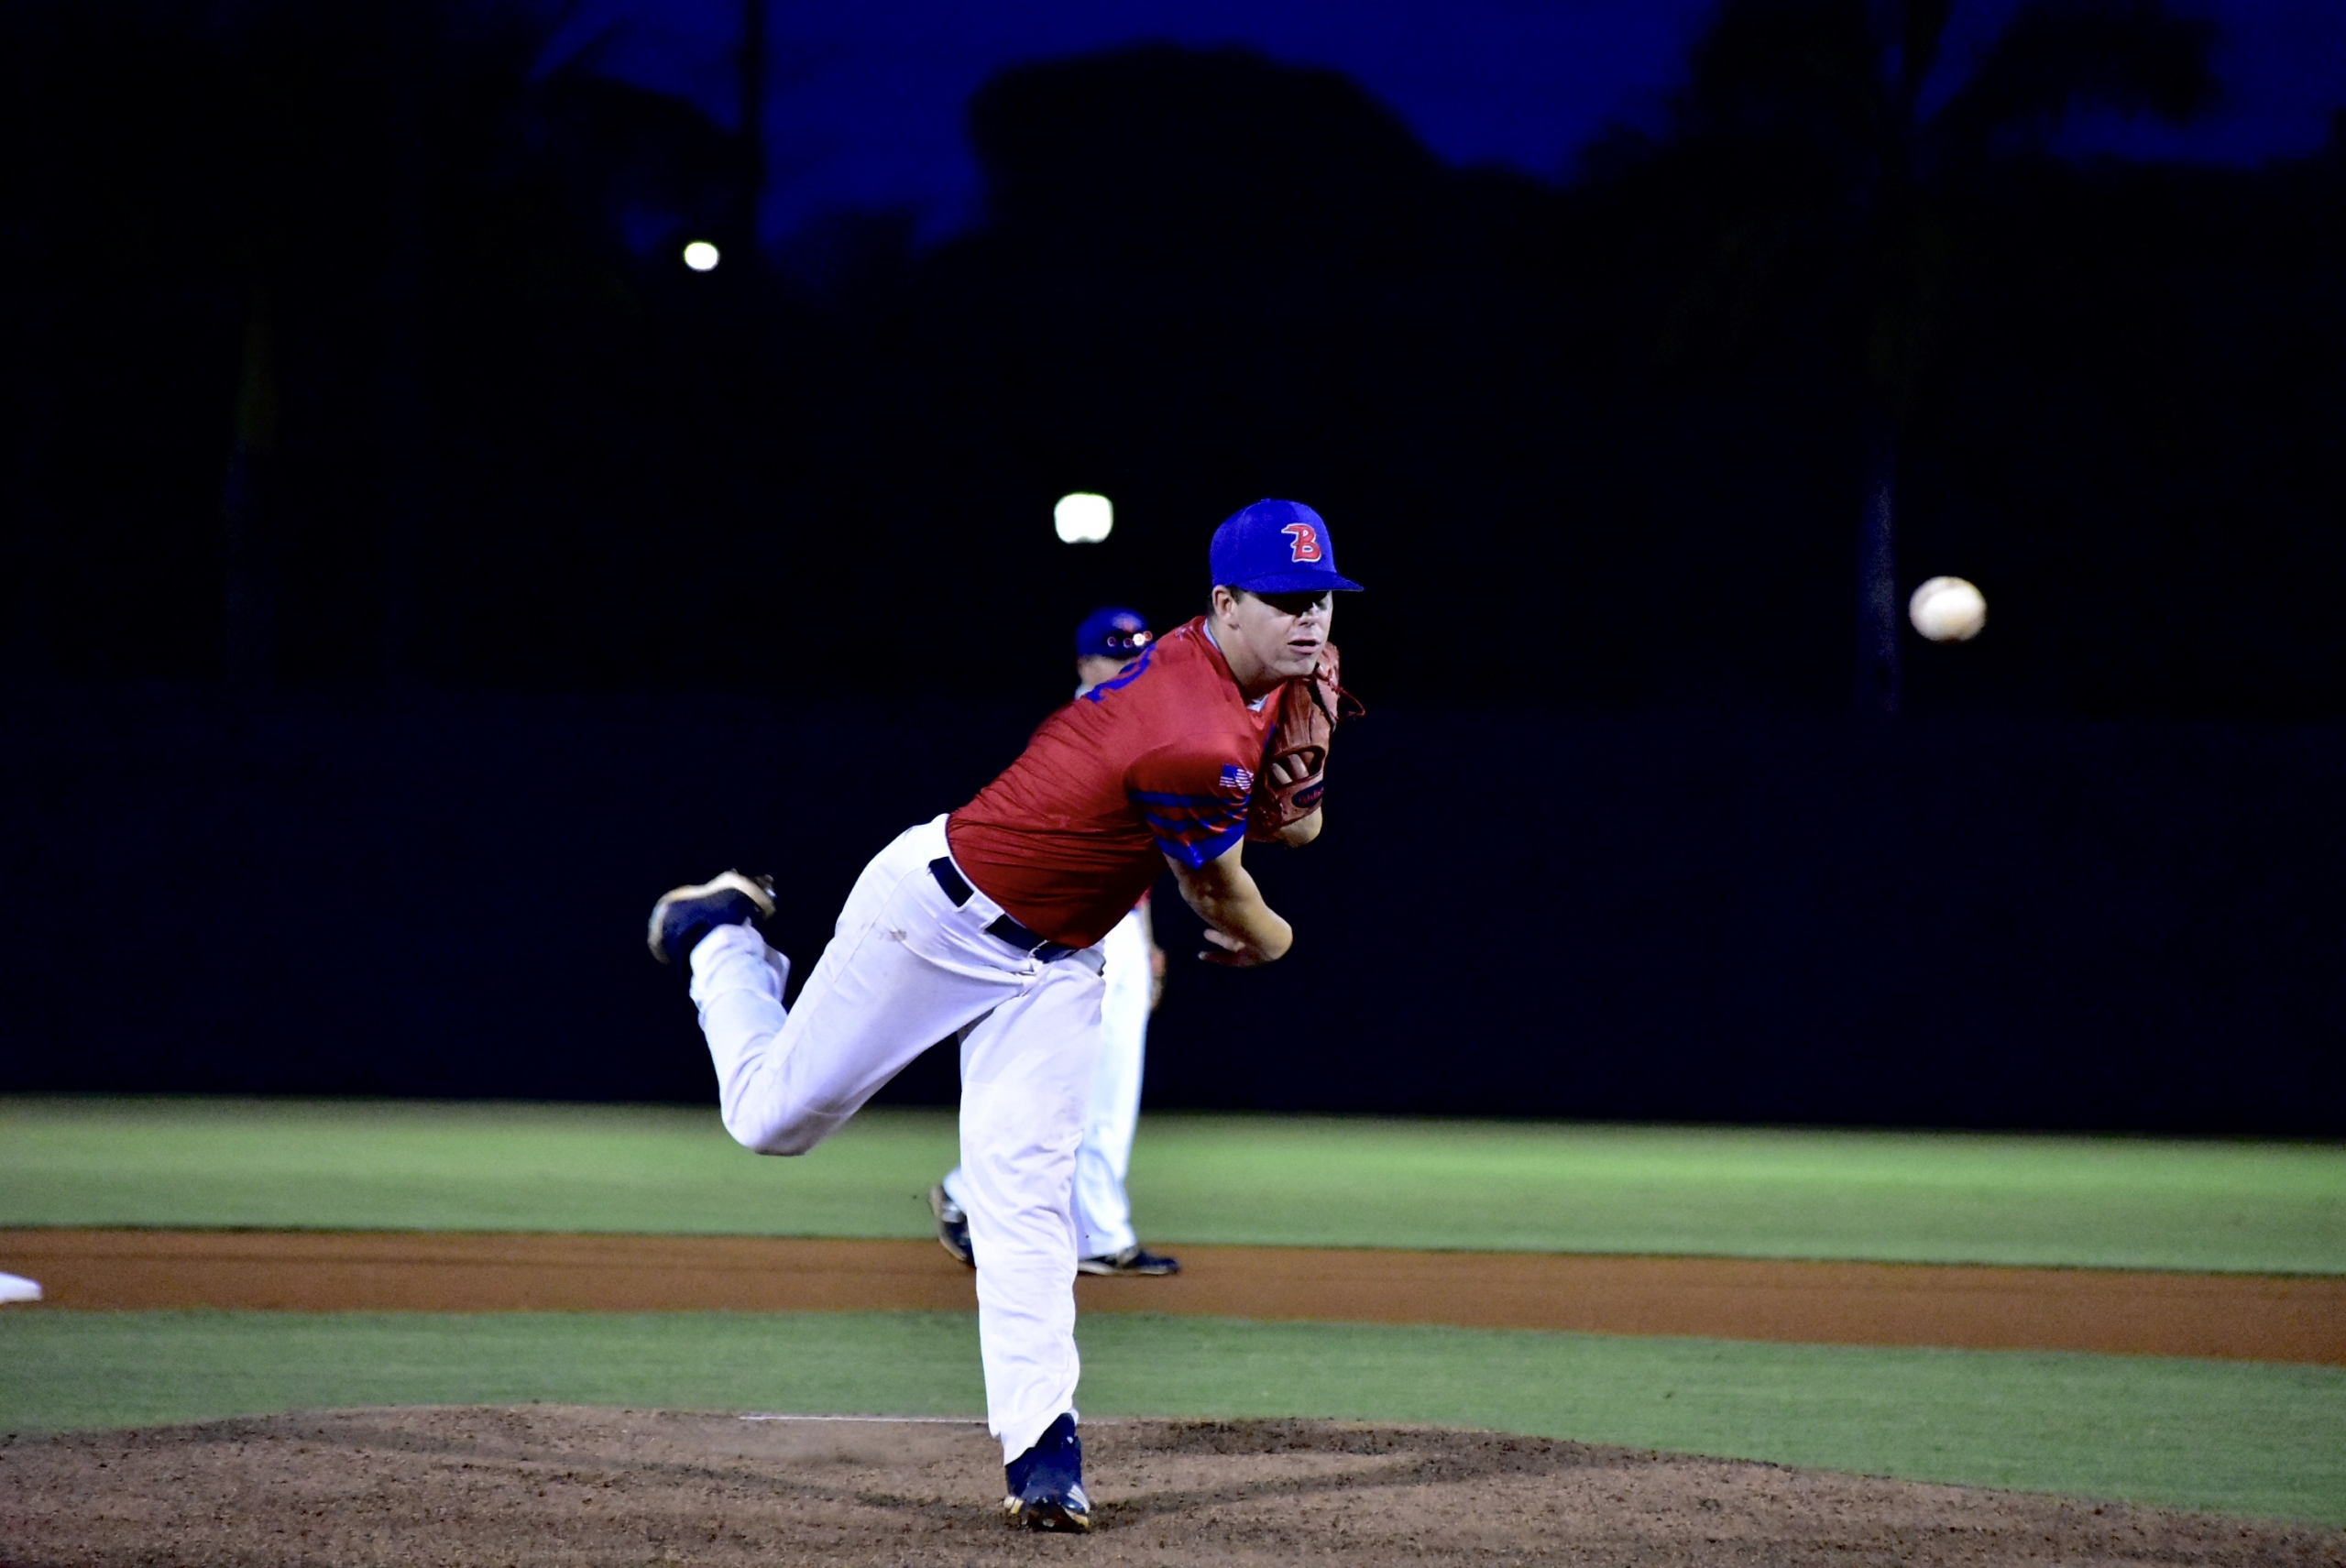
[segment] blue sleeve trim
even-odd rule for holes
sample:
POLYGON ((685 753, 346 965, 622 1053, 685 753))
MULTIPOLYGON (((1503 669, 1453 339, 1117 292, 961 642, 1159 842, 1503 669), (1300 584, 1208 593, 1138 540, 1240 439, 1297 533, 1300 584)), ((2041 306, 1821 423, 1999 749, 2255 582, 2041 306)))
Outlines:
POLYGON ((1142 653, 1117 674, 1081 694, 1080 699, 1097 704, 1110 692, 1121 689, 1137 679, 1146 669, 1156 651, 1161 643, 1153 642, 1142 653))
POLYGON ((1244 815, 1221 814, 1215 817, 1168 817, 1145 811, 1142 817, 1154 836, 1161 838, 1201 830, 1211 833, 1222 831, 1232 821, 1244 822, 1244 815))
POLYGON ((1164 853, 1193 871, 1225 852, 1244 837, 1244 822, 1242 818, 1226 829, 1207 839, 1193 842, 1169 841, 1159 836, 1157 841, 1164 853))

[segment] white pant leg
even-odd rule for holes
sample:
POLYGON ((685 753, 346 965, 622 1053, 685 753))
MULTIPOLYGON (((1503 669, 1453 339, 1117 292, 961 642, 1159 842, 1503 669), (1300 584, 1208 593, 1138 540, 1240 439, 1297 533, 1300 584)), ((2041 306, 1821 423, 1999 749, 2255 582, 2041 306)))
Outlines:
POLYGON ((990 1428, 1002 1442, 1005 1464, 1025 1451, 1060 1413, 1072 1413, 1080 1365, 1074 1333, 1073 1284, 1079 1254, 1071 1187, 1100 1037, 1102 983, 1094 954, 1080 954, 1044 967, 1034 983, 968 1030, 961 1050, 960 1176, 977 1266, 976 1285, 990 1428))
POLYGON ((1091 1083, 1085 1131, 1077 1159, 1075 1200, 1081 1257, 1113 1255, 1137 1244, 1131 1222, 1126 1180, 1142 1090, 1150 992, 1153 987, 1148 942, 1138 911, 1127 915, 1100 944, 1105 962, 1101 1053, 1091 1083))
POLYGON ((796 1154, 810 1149, 930 1044, 958 1033, 962 1036, 962 1142, 973 1239, 993 1261, 981 1267, 977 1287, 990 1423, 1009 1459, 1026 1450, 1058 1414, 1071 1413, 1079 1365, 1073 1335, 1073 1168, 1100 1038, 1101 956, 1096 948, 1045 966, 983 933, 1001 909, 979 893, 957 909, 927 870, 947 850, 942 817, 903 834, 866 867, 795 1008, 781 1005, 787 962, 746 925, 718 927, 694 948, 692 991, 718 1072, 725 1126, 738 1141, 762 1153, 796 1154))
POLYGON ((724 1125, 736 1141, 762 1154, 803 1154, 838 1128, 883 1084, 929 1046, 952 1036, 1033 982, 1035 967, 1007 947, 978 934, 970 914, 954 908, 926 868, 946 848, 940 820, 907 831, 872 860, 855 884, 830 940, 794 1007, 785 1012, 781 1000, 788 965, 750 926, 721 926, 701 940, 691 953, 692 992, 717 1071, 724 1125))
MULTIPOLYGON (((1080 1256, 1106 1256, 1135 1245, 1126 1185, 1144 1077, 1146 1040, 1153 984, 1148 939, 1136 911, 1121 921, 1100 944, 1105 961, 1102 1046, 1091 1088, 1083 1142, 1079 1147, 1075 1195, 1080 1256)), ((963 1172, 958 1166, 943 1179, 948 1198, 966 1212, 970 1205, 963 1172)))

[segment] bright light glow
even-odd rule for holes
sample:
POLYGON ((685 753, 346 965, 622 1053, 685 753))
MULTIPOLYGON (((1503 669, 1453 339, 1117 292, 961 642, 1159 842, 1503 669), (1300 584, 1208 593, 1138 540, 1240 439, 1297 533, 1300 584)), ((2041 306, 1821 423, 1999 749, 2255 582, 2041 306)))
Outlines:
POLYGON ((1958 577, 1940 576, 1927 580, 1917 588, 1910 599, 1909 613, 1913 627, 1923 637, 1935 642, 1967 641, 1977 636, 1986 624, 1987 609, 1983 595, 1972 583, 1958 577))
POLYGON ((697 272, 707 272, 716 269, 721 259, 718 246, 707 241, 696 240, 685 245, 682 254, 683 261, 689 269, 697 272))
POLYGON ((1054 520, 1057 535, 1063 542, 1073 543, 1098 543, 1107 538, 1113 528, 1113 504, 1104 496, 1079 491, 1064 496, 1054 508, 1054 520))

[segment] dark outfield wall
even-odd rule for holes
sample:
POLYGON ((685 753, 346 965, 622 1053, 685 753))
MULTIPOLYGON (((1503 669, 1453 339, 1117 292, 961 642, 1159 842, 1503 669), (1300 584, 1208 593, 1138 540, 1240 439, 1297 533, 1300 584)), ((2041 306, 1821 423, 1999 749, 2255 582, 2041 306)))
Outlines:
MULTIPOLYGON (((1322 843, 1254 861, 1300 938, 1290 959, 1258 975, 1205 970, 1169 884, 1157 902, 1176 973, 1150 1047, 1151 1105, 2346 1134, 2346 729, 1913 720, 1871 730, 1817 719, 1553 717, 1525 738, 1472 715, 1382 709, 1343 739, 1322 843)), ((902 826, 957 804, 1017 749, 1034 715, 964 708, 781 708, 745 699, 296 696, 242 702, 183 687, 8 690, 0 1090, 161 1090, 708 1100, 714 1090, 678 978, 643 956, 641 923, 659 890, 729 864, 779 872, 789 904, 774 939, 807 968, 861 862, 902 826)), ((939 1051, 899 1081, 897 1097, 948 1098, 952 1063, 939 1051)))

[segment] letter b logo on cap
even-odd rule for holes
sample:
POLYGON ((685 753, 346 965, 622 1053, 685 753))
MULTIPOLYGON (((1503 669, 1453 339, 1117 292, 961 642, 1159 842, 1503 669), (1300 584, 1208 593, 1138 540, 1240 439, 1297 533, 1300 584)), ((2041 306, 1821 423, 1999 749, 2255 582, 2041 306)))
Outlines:
POLYGON ((1337 575, 1333 539, 1321 515, 1300 503, 1266 498, 1226 518, 1216 530, 1209 554, 1213 584, 1264 594, 1356 591, 1360 585, 1337 575))

